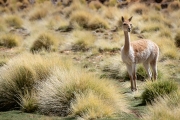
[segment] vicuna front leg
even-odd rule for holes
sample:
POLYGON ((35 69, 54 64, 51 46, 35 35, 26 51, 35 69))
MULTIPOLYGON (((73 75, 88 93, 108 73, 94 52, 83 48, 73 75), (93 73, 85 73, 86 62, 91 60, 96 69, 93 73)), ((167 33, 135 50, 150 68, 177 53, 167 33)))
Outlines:
POLYGON ((131 84, 131 89, 132 91, 136 91, 137 90, 136 81, 136 77, 137 79, 136 74, 136 64, 131 64, 133 65, 126 65, 127 67, 128 73, 130 78, 131 84))

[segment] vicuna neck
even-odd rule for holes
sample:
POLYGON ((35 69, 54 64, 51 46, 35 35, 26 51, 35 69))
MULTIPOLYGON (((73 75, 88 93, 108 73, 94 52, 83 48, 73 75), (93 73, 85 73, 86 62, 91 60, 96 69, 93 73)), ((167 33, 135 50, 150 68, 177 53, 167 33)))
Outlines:
POLYGON ((128 52, 130 48, 130 33, 126 31, 124 31, 125 40, 124 49, 125 52, 128 52))

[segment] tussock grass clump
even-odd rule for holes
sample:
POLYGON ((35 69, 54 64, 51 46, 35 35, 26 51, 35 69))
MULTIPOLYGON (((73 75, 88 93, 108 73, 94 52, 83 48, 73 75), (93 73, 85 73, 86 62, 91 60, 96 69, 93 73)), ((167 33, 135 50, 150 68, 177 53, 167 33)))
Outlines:
POLYGON ((106 29, 109 28, 109 24, 108 23, 105 19, 100 16, 94 16, 88 23, 88 28, 92 30, 99 29, 97 28, 102 28, 106 29))
POLYGON ((176 92, 172 94, 164 97, 162 99, 162 97, 157 99, 156 102, 152 105, 154 106, 148 106, 148 110, 146 114, 142 117, 143 119, 144 120, 149 120, 158 119, 156 118, 163 120, 179 120, 180 118, 180 113, 179 115, 180 109, 180 93, 178 92, 176 92))
POLYGON ((176 34, 175 39, 175 43, 177 47, 180 47, 180 31, 176 34))
POLYGON ((96 39, 95 37, 91 32, 87 31, 80 31, 78 30, 73 32, 74 40, 72 44, 72 50, 77 51, 86 51, 93 47, 94 43, 96 39))
POLYGON ((79 26, 83 28, 87 28, 88 27, 87 24, 88 26, 88 21, 93 17, 92 14, 86 11, 85 11, 79 10, 81 11, 76 11, 72 13, 70 20, 71 24, 72 23, 76 22, 79 26))
POLYGON ((169 38, 171 39, 172 37, 171 31, 168 29, 163 29, 162 31, 161 29, 160 37, 164 37, 169 38))
MULTIPOLYGON (((162 52, 163 52, 163 57, 166 58, 173 59, 177 59, 178 57, 178 51, 176 47, 175 46, 174 44, 172 47, 171 45, 171 48, 166 49, 165 47, 162 52)), ((169 45, 168 44, 168 46, 169 46, 169 45)))
POLYGON ((38 9, 33 11, 30 15, 29 20, 33 20, 32 21, 36 20, 40 20, 46 17, 48 12, 47 9, 43 8, 42 9, 38 9))
POLYGON ((8 15, 5 19, 5 23, 10 27, 13 27, 18 28, 22 27, 23 23, 22 19, 20 17, 13 15, 9 16, 8 15))
POLYGON ((3 110, 16 109, 20 106, 18 104, 19 98, 18 100, 18 95, 22 94, 23 95, 25 94, 25 90, 29 91, 34 86, 32 86, 34 82, 34 74, 31 68, 24 66, 15 66, 15 65, 12 67, 6 66, 2 69, 5 69, 0 73, 2 73, 0 77, 1 80, 0 81, 1 85, 0 92, 1 93, 0 98, 0 110, 3 110))
POLYGON ((92 9, 96 9, 97 11, 99 9, 104 5, 98 1, 93 1, 89 3, 89 7, 92 9))
POLYGON ((160 30, 161 28, 160 29, 161 25, 160 27, 159 23, 155 22, 150 22, 150 23, 143 27, 142 29, 142 33, 145 32, 155 32, 160 30))
POLYGON ((74 12, 73 12, 71 16, 70 21, 72 23, 77 23, 80 27, 93 30, 96 29, 101 28, 105 28, 105 29, 109 28, 109 26, 108 22, 101 17, 102 16, 95 15, 95 16, 91 13, 87 11, 79 10, 74 12))
POLYGON ((30 113, 35 112, 37 109, 38 108, 37 103, 37 97, 34 91, 32 90, 33 91, 29 91, 31 92, 30 94, 28 90, 27 93, 26 91, 24 95, 20 95, 19 98, 20 103, 19 104, 21 108, 20 109, 25 112, 30 113))
POLYGON ((85 119, 93 119, 100 118, 104 116, 107 117, 111 117, 113 112, 114 113, 115 113, 114 109, 112 109, 113 106, 106 101, 102 100, 101 96, 98 95, 91 91, 84 94, 76 95, 74 96, 76 96, 76 100, 73 102, 71 108, 72 106, 73 113, 75 116, 79 116, 85 119))
POLYGON ((157 98, 160 96, 162 97, 163 96, 177 91, 178 89, 177 83, 175 83, 172 79, 171 81, 165 80, 161 80, 153 82, 148 82, 143 93, 142 94, 142 104, 151 103, 157 98))
POLYGON ((139 3, 135 3, 137 4, 133 4, 131 7, 131 11, 137 14, 141 14, 139 15, 146 14, 148 11, 147 6, 145 4, 139 3))
POLYGON ((109 0, 107 4, 110 6, 115 6, 117 3, 117 1, 115 0, 109 0))
POLYGON ((111 116, 117 113, 124 111, 126 107, 126 103, 124 102, 124 98, 122 94, 119 92, 119 88, 117 88, 115 84, 114 84, 110 81, 104 79, 100 79, 89 73, 86 73, 84 70, 71 68, 69 70, 61 68, 60 68, 53 70, 52 76, 48 78, 45 82, 41 83, 38 94, 39 102, 39 108, 42 113, 47 114, 65 116, 70 115, 91 119, 97 118, 101 118, 107 116, 111 116))
POLYGON ((60 66, 69 66, 69 63, 63 62, 62 62, 60 58, 54 55, 43 57, 39 55, 34 55, 27 53, 25 53, 21 55, 13 58, 14 59, 9 60, 8 63, 1 68, 0 81, 0 110, 20 109, 22 107, 23 110, 29 112, 34 111, 36 105, 34 105, 36 101, 35 102, 34 94, 32 94, 36 89, 37 82, 43 80, 49 76, 52 68, 60 66))
POLYGON ((179 1, 173 1, 175 2, 171 2, 169 6, 169 9, 172 10, 179 10, 180 9, 180 5, 179 1))
POLYGON ((53 51, 57 50, 58 44, 59 43, 56 37, 54 36, 52 35, 54 34, 47 33, 44 33, 40 34, 36 40, 34 42, 30 49, 32 52, 39 51, 40 50, 44 50, 42 49, 49 51, 53 51))
POLYGON ((0 46, 5 46, 3 47, 11 48, 16 47, 20 45, 21 38, 19 36, 12 34, 6 34, 0 37, 0 46))

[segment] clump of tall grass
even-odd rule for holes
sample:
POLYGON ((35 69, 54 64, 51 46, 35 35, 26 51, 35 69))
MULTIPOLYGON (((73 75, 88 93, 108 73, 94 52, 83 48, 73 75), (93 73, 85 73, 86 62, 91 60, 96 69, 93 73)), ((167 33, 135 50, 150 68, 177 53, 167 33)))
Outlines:
POLYGON ((37 97, 35 93, 35 91, 31 90, 33 91, 29 91, 25 92, 25 94, 24 95, 20 94, 19 99, 18 97, 19 101, 20 109, 25 112, 30 113, 35 112, 37 109, 38 108, 37 103, 37 97))
POLYGON ((86 51, 93 47, 94 43, 96 39, 95 37, 91 32, 87 31, 81 31, 77 30, 73 32, 74 40, 72 42, 72 50, 77 51, 86 51))
POLYGON ((88 25, 88 29, 94 30, 100 28, 104 28, 105 29, 109 28, 109 24, 108 23, 105 19, 98 15, 97 17, 97 15, 95 16, 89 20, 88 25))
POLYGON ((26 66, 20 66, 22 65, 10 67, 7 65, 8 66, 4 66, 3 70, 0 72, 2 73, 0 77, 1 80, 0 81, 1 85, 0 92, 1 93, 0 98, 0 110, 18 109, 19 106, 17 101, 19 101, 18 99, 18 95, 20 94, 24 95, 25 90, 29 91, 29 90, 33 88, 34 78, 34 71, 32 71, 32 69, 26 66))
POLYGON ((144 4, 140 3, 136 3, 134 4, 130 7, 132 12, 133 12, 140 15, 145 14, 148 12, 147 6, 144 4))
POLYGON ((154 103, 152 102, 157 98, 161 96, 162 98, 165 95, 175 92, 178 90, 178 86, 177 83, 172 80, 171 81, 169 80, 161 80, 153 82, 148 82, 143 93, 142 94, 142 104, 150 103, 154 103))
POLYGON ((180 5, 179 1, 175 1, 171 2, 169 6, 168 6, 171 11, 174 10, 179 10, 180 9, 180 5))
POLYGON ((53 51, 57 50, 58 44, 59 42, 55 36, 52 35, 54 34, 47 33, 43 33, 41 34, 40 34, 36 40, 34 42, 30 49, 32 52, 43 50, 43 49, 49 51, 53 51))
POLYGON ((33 55, 29 53, 24 53, 24 54, 17 56, 10 60, 1 68, 0 81, 0 110, 20 109, 21 106, 23 110, 29 112, 34 110, 33 106, 36 107, 36 105, 33 105, 33 102, 36 102, 33 96, 34 91, 36 91, 36 87, 37 82, 43 80, 49 76, 52 68, 60 66, 69 66, 69 63, 63 62, 62 61, 58 56, 54 55, 47 56, 43 57, 39 55, 33 55))
POLYGON ((171 40, 172 36, 170 29, 162 29, 160 35, 160 37, 163 37, 170 38, 171 40))
POLYGON ((96 9, 97 11, 99 9, 104 5, 98 1, 93 1, 89 3, 89 7, 92 9, 96 9))
POLYGON ((177 47, 180 47, 180 31, 178 32, 177 33, 175 37, 175 43, 177 47))
POLYGON ((117 3, 117 1, 115 0, 109 0, 107 4, 107 5, 111 6, 115 6, 117 3))
POLYGON ((96 29, 101 28, 105 28, 105 29, 109 28, 109 25, 107 21, 102 18, 102 17, 97 15, 93 16, 93 14, 86 10, 87 11, 79 10, 73 13, 72 14, 70 20, 71 23, 77 23, 80 27, 93 30, 96 29))
POLYGON ((149 22, 147 25, 142 28, 142 33, 145 32, 155 32, 160 30, 161 28, 161 27, 158 22, 149 22))
POLYGON ((80 116, 81 118, 88 119, 94 119, 104 117, 111 117, 113 113, 115 113, 114 109, 111 109, 116 106, 110 105, 108 101, 105 101, 101 98, 102 97, 92 91, 90 91, 86 93, 85 94, 75 95, 76 96, 76 100, 72 103, 72 107, 71 105, 72 111, 74 116, 80 116))
POLYGON ((176 45, 171 46, 171 47, 170 49, 168 44, 168 49, 164 47, 163 52, 162 50, 163 56, 164 58, 175 59, 179 58, 178 57, 178 51, 176 47, 174 46, 176 45))
POLYGON ((79 10, 81 11, 77 11, 73 12, 70 18, 70 22, 72 23, 76 22, 79 26, 83 28, 87 28, 88 26, 88 21, 92 18, 92 14, 86 11, 85 11, 79 10))
POLYGON ((13 27, 18 28, 22 27, 23 23, 22 19, 20 17, 13 15, 9 16, 8 15, 5 19, 5 23, 10 27, 13 27))
POLYGON ((81 69, 63 69, 62 67, 54 70, 52 76, 47 79, 47 80, 40 84, 38 95, 39 107, 40 111, 45 114, 58 115, 63 116, 72 115, 76 117, 80 117, 88 119, 102 118, 103 117, 115 115, 115 113, 118 113, 124 111, 126 107, 126 103, 124 102, 124 98, 115 84, 114 84, 110 81, 104 79, 100 79, 96 77, 92 74, 88 73, 81 69))
POLYGON ((166 96, 165 95, 162 99, 162 97, 157 99, 155 103, 152 106, 148 106, 148 110, 146 114, 142 116, 143 120, 149 120, 158 119, 156 118, 163 120, 165 119, 170 120, 170 119, 173 120, 179 120, 180 118, 180 113, 179 115, 180 109, 180 93, 178 92, 176 92, 170 95, 166 96))
POLYGON ((6 35, 2 35, 0 38, 0 46, 5 46, 3 47, 11 48, 16 47, 20 45, 21 38, 18 36, 14 34, 4 34, 6 35))
POLYGON ((48 12, 46 8, 41 8, 34 10, 30 15, 29 20, 33 20, 32 21, 36 20, 40 20, 46 17, 48 12))

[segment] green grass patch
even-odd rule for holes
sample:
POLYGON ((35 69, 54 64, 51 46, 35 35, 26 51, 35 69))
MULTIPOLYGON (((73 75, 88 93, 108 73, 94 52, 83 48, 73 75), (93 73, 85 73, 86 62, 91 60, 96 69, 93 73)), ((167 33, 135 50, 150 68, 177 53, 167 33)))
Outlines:
POLYGON ((153 82, 148 82, 143 93, 142 94, 142 104, 151 103, 157 98, 161 96, 161 97, 168 94, 175 92, 178 90, 178 86, 177 83, 172 80, 161 80, 153 82))

